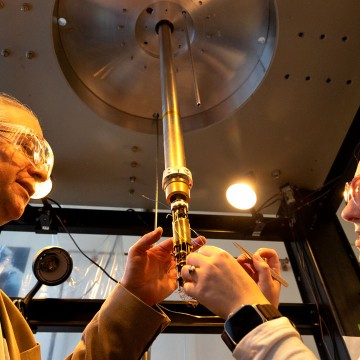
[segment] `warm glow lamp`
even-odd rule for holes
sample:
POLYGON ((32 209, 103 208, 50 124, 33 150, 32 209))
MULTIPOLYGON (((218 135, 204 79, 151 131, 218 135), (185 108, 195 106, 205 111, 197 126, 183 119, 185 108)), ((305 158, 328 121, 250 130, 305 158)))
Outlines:
POLYGON ((253 208, 256 203, 257 199, 256 194, 252 187, 248 184, 244 183, 232 184, 227 190, 226 195, 227 199, 231 205, 238 209, 243 210, 247 210, 253 208))

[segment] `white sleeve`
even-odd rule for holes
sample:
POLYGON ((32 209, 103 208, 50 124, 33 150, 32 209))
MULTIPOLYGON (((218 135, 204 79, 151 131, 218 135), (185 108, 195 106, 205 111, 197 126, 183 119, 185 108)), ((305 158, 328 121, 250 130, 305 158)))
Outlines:
POLYGON ((314 360, 316 358, 312 351, 305 346, 301 339, 300 335, 285 316, 261 324, 245 336, 237 345, 233 353, 233 357, 238 360, 244 360, 248 359, 257 360, 266 360, 270 359, 283 360, 296 360, 314 360))

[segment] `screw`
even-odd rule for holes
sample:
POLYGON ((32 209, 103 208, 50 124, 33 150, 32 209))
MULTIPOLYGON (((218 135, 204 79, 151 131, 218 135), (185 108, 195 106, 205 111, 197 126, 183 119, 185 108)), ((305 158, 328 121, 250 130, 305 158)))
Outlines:
POLYGON ((31 51, 27 51, 25 54, 26 58, 29 59, 33 59, 35 56, 35 52, 31 51))
POLYGON ((32 10, 31 9, 31 5, 28 3, 23 3, 21 7, 20 6, 20 10, 24 12, 32 10))
POLYGON ((2 55, 0 56, 7 57, 10 55, 10 50, 8 49, 2 49, 0 53, 2 55))
POLYGON ((281 174, 281 171, 278 169, 274 169, 271 173, 272 178, 277 179, 279 179, 281 174))
POLYGON ((58 17, 57 23, 58 21, 58 25, 63 27, 67 25, 67 21, 66 18, 60 17, 59 19, 58 17))

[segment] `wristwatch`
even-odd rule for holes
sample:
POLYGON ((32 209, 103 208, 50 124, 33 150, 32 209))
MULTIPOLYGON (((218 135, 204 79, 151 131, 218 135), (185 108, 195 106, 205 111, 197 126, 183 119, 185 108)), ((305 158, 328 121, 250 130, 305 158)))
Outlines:
POLYGON ((274 306, 267 304, 258 304, 256 305, 243 305, 240 309, 233 313, 231 313, 225 322, 224 326, 224 330, 221 336, 223 340, 232 352, 233 351, 242 338, 259 325, 263 323, 283 316, 274 306))

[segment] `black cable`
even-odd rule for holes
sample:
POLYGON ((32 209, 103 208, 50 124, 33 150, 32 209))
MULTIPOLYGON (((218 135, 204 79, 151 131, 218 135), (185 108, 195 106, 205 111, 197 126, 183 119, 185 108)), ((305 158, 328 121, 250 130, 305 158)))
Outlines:
POLYGON ((269 206, 270 206, 277 201, 281 200, 282 198, 282 194, 280 193, 276 193, 266 200, 257 210, 257 212, 258 212, 269 206), (269 205, 268 203, 271 201, 271 202, 269 205), (278 199, 275 198, 279 197, 278 198, 278 199))
MULTIPOLYGON (((71 239, 76 247, 83 256, 87 259, 93 264, 98 267, 101 271, 113 281, 118 284, 118 280, 117 280, 110 275, 102 266, 97 263, 92 259, 84 253, 75 240, 62 221, 58 215, 57 214, 55 215, 60 224, 71 239)), ((54 200, 50 198, 45 198, 45 202, 47 200, 49 200, 53 202, 61 209, 62 207, 54 200)))

